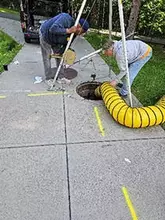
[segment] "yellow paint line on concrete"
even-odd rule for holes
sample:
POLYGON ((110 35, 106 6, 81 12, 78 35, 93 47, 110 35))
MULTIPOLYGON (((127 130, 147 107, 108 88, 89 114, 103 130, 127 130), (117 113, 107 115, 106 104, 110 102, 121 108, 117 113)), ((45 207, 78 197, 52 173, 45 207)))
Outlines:
POLYGON ((132 220, 138 220, 138 218, 135 211, 134 207, 129 196, 129 195, 128 191, 126 187, 122 187, 122 191, 124 195, 126 202, 127 205, 130 211, 131 217, 132 215, 132 220))
POLYGON ((61 92, 63 91, 59 92, 52 92, 38 93, 32 93, 28 94, 28 97, 33 97, 42 96, 46 96, 57 95, 66 94, 66 92, 61 92))
POLYGON ((101 132, 102 136, 105 136, 104 128, 103 128, 101 119, 99 113, 98 108, 96 107, 94 107, 94 110, 96 118, 100 132, 101 132))
POLYGON ((7 97, 5 96, 0 96, 0 99, 5 99, 7 97))

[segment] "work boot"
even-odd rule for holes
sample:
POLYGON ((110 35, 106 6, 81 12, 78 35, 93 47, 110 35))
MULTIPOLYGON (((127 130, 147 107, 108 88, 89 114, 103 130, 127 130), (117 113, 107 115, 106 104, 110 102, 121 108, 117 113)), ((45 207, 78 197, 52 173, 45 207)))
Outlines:
POLYGON ((123 95, 119 93, 119 97, 120 96, 123 98, 127 98, 127 95, 123 95))
POLYGON ((71 82, 72 81, 68 79, 64 77, 59 79, 56 81, 60 84, 68 84, 68 86, 71 82))
POLYGON ((53 79, 47 79, 49 80, 45 80, 45 83, 49 86, 51 87, 53 84, 53 79))
POLYGON ((119 83, 115 86, 121 88, 122 88, 123 84, 121 83, 119 83))

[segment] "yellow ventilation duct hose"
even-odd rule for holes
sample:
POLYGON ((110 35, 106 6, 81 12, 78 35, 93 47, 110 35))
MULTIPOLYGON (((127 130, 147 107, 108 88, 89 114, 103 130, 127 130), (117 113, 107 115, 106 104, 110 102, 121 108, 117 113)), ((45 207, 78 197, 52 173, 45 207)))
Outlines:
POLYGON ((101 86, 97 87, 95 91, 95 95, 98 97, 102 97, 103 100, 105 105, 109 112, 111 114, 115 121, 127 127, 134 128, 139 128, 151 126, 158 125, 165 122, 165 96, 163 96, 160 100, 155 106, 141 107, 132 107, 128 106, 124 100, 120 97, 116 89, 111 86, 109 82, 104 82, 101 86))

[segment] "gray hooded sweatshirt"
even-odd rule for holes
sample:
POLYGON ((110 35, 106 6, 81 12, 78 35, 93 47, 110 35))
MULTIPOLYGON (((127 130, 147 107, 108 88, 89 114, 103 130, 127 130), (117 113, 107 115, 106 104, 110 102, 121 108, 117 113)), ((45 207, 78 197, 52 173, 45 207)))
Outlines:
MULTIPOLYGON (((143 42, 139 40, 127 40, 126 43, 127 52, 128 64, 129 65, 132 63, 136 62, 138 60, 143 58, 148 50, 152 50, 150 46, 143 42)), ((113 46, 113 55, 115 58, 117 62, 118 66, 120 70, 120 72, 115 78, 116 81, 118 81, 123 78, 126 74, 125 61, 122 49, 122 41, 116 41, 113 46)))

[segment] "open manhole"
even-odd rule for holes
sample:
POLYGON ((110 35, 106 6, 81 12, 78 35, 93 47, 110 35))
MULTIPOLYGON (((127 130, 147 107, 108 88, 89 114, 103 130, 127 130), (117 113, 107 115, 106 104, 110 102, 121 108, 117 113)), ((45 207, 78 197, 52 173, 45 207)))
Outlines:
POLYGON ((101 100, 101 98, 96 97, 94 93, 95 89, 102 84, 99 82, 85 82, 77 86, 76 91, 80 96, 86 99, 91 100, 101 100))

